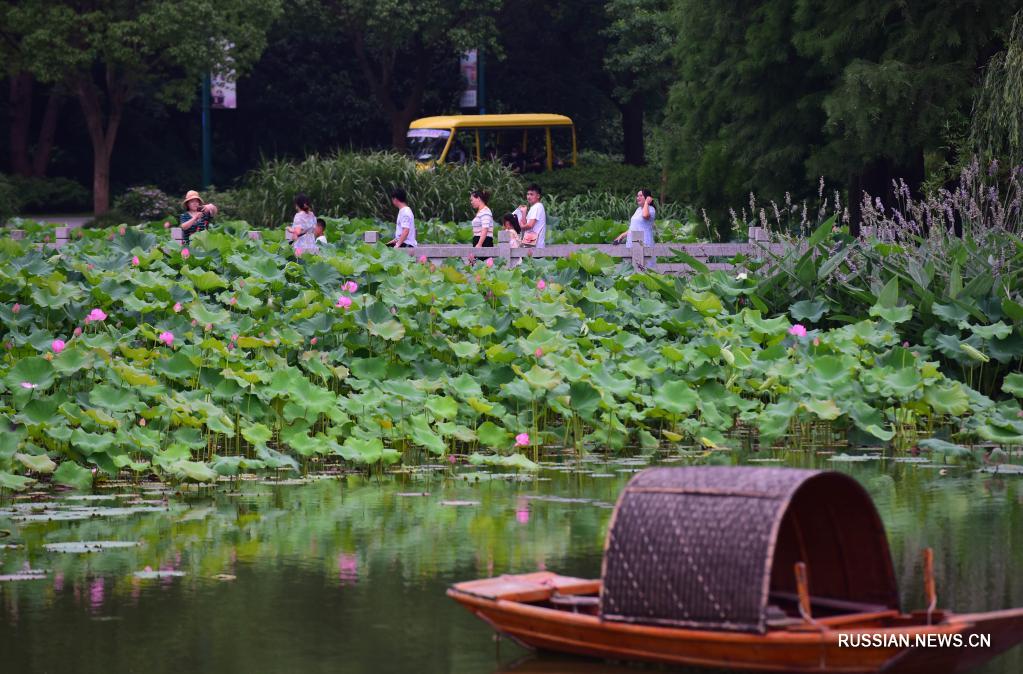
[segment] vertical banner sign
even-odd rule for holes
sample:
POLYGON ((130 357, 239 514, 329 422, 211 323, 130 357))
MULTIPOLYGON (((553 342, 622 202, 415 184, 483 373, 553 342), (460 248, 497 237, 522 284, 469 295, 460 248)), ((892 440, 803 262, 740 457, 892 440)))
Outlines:
POLYGON ((230 56, 230 51, 234 45, 229 43, 225 45, 225 53, 224 64, 220 71, 211 73, 211 101, 213 109, 237 109, 236 86, 236 73, 232 66, 233 62, 230 56))
POLYGON ((466 84, 460 99, 460 108, 475 108, 478 104, 477 98, 478 78, 478 67, 477 50, 473 49, 463 53, 460 59, 460 72, 466 84))

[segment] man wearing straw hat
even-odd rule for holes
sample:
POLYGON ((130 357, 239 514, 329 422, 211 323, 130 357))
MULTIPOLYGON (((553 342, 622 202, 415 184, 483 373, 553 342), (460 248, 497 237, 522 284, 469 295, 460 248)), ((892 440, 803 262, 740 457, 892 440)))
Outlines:
POLYGON ((186 210, 180 215, 179 220, 182 231, 182 244, 187 247, 191 235, 197 232, 207 230, 217 212, 215 204, 204 204, 198 192, 190 189, 186 194, 182 202, 186 210))

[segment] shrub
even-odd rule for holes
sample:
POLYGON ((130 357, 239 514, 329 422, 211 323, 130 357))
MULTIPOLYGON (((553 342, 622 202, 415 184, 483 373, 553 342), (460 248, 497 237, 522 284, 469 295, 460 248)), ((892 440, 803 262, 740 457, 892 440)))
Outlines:
POLYGON ((536 175, 536 180, 543 188, 545 193, 562 198, 568 198, 589 193, 607 193, 622 196, 634 195, 637 190, 643 188, 650 189, 659 199, 667 197, 661 194, 661 171, 659 167, 651 165, 643 166, 634 166, 606 161, 596 163, 592 160, 580 160, 577 166, 536 175))
POLYGON ((20 207, 17 191, 6 176, 0 175, 0 225, 4 225, 9 218, 18 213, 20 207))
POLYGON ((130 218, 142 222, 163 219, 181 210, 177 200, 153 185, 130 187, 115 202, 115 209, 123 213, 130 218))
POLYGON ((525 182, 497 161, 463 166, 446 166, 431 170, 420 170, 409 158, 393 153, 353 153, 339 152, 330 156, 313 155, 300 162, 269 160, 248 175, 240 192, 242 217, 259 226, 277 225, 291 220, 293 214, 292 199, 296 193, 303 192, 310 197, 317 215, 334 217, 351 216, 372 216, 387 220, 394 219, 394 210, 386 193, 393 187, 402 187, 408 192, 410 205, 419 217, 461 221, 471 219, 473 215, 468 198, 471 189, 480 188, 492 193, 491 206, 495 214, 521 203, 525 182))
POLYGON ((44 178, 10 176, 10 183, 16 189, 21 213, 55 213, 88 211, 91 206, 91 193, 86 187, 75 181, 64 177, 44 178))

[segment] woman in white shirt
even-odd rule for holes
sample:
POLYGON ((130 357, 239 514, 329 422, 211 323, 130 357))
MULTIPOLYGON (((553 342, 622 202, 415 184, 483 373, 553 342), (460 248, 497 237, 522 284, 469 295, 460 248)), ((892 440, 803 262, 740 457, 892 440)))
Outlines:
POLYGON ((289 237, 295 248, 308 250, 316 247, 314 230, 316 223, 316 217, 312 210, 310 198, 302 193, 298 193, 294 199, 295 213, 292 226, 288 229, 289 237))
POLYGON ((644 246, 654 246, 654 231, 656 210, 653 206, 653 199, 652 192, 647 189, 642 189, 637 192, 636 197, 637 208, 631 218, 629 228, 615 239, 616 243, 626 239, 627 247, 632 248, 632 240, 627 238, 630 231, 641 232, 644 246))
POLYGON ((476 215, 472 221, 472 228, 473 236, 472 243, 475 248, 493 247, 493 237, 494 223, 492 211, 487 204, 490 196, 488 192, 480 190, 473 190, 470 194, 470 204, 476 211, 476 215))

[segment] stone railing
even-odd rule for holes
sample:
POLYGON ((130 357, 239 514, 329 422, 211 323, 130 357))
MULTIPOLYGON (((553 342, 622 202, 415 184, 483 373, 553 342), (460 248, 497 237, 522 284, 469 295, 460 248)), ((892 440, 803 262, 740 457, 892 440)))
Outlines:
MULTIPOLYGON (((505 260, 509 266, 515 266, 528 258, 564 258, 581 251, 600 252, 621 261, 629 261, 635 270, 671 274, 687 273, 694 271, 689 263, 658 262, 659 258, 671 258, 682 252, 705 265, 711 270, 732 270, 737 266, 724 262, 707 262, 712 258, 728 258, 743 255, 753 260, 764 260, 768 254, 783 254, 787 248, 786 244, 770 243, 767 230, 760 227, 749 227, 747 243, 695 244, 667 243, 644 246, 641 232, 629 232, 632 246, 604 244, 556 244, 540 248, 511 248, 509 241, 509 232, 498 231, 498 245, 488 248, 477 249, 467 244, 428 244, 402 250, 414 258, 424 257, 432 263, 442 263, 447 260, 460 258, 467 261, 474 256, 479 258, 492 257, 505 260)), ((43 245, 56 249, 63 247, 69 240, 71 227, 57 227, 54 240, 43 245)), ((372 244, 380 243, 379 232, 370 230, 364 233, 364 242, 372 244)), ((174 226, 171 230, 171 238, 179 246, 182 241, 182 229, 174 226)), ((25 230, 10 230, 10 238, 17 240, 25 239, 25 230)), ((247 235, 254 240, 261 240, 261 232, 251 229, 247 235)))

